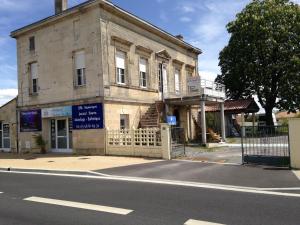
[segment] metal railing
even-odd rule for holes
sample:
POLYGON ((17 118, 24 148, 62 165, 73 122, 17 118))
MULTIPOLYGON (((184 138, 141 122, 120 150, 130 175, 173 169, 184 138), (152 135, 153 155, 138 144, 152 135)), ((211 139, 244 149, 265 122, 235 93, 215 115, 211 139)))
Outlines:
POLYGON ((289 159, 290 155, 289 150, 288 126, 252 126, 248 127, 241 127, 242 132, 241 139, 242 144, 242 148, 243 162, 246 163, 264 164, 281 165, 289 165, 289 159))
POLYGON ((206 95, 212 97, 221 98, 225 99, 225 86, 222 84, 211 81, 210 80, 200 79, 200 77, 191 77, 187 79, 187 83, 186 90, 182 90, 178 91, 165 93, 165 98, 179 98, 197 96, 202 95, 206 95))

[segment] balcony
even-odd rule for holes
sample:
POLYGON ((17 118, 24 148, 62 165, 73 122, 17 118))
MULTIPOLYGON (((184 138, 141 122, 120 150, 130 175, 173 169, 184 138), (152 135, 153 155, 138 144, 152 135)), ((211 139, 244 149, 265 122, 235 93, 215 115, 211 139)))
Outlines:
POLYGON ((205 98, 214 100, 218 101, 222 101, 225 100, 226 96, 225 91, 225 86, 221 84, 211 81, 203 79, 200 79, 200 77, 191 77, 187 79, 187 87, 185 91, 174 92, 164 93, 164 97, 166 100, 169 99, 189 99, 194 97, 197 98, 205 98))

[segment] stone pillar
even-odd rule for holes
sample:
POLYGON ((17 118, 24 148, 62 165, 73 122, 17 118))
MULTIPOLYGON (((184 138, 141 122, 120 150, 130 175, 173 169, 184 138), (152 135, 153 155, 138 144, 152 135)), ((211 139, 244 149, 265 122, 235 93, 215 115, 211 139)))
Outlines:
POLYGON ((293 119, 289 119, 289 135, 290 153, 291 167, 294 169, 300 169, 300 141, 299 137, 300 123, 300 118, 291 118, 293 119))
POLYGON ((188 139, 191 140, 192 138, 192 112, 191 105, 188 110, 188 139))
POLYGON ((226 138, 225 123, 225 117, 224 106, 224 102, 221 102, 220 105, 220 110, 221 126, 221 133, 222 139, 225 143, 226 142, 226 138))
POLYGON ((162 158, 166 160, 171 160, 171 130, 169 125, 167 124, 161 124, 161 131, 162 151, 162 158))
POLYGON ((201 116, 201 123, 202 139, 202 144, 205 145, 207 144, 206 131, 206 122, 205 107, 205 100, 200 100, 201 116))

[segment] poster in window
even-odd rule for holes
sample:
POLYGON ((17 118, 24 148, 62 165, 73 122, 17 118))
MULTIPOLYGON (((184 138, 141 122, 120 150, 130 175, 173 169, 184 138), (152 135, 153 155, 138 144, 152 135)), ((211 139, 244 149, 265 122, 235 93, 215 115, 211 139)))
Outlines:
POLYGON ((90 104, 73 106, 72 109, 72 126, 73 130, 95 129, 103 129, 103 107, 101 103, 97 103, 93 104, 90 104))
POLYGON ((35 110, 20 111, 20 131, 23 132, 34 132, 41 131, 42 129, 42 123, 41 110, 39 109, 35 110))

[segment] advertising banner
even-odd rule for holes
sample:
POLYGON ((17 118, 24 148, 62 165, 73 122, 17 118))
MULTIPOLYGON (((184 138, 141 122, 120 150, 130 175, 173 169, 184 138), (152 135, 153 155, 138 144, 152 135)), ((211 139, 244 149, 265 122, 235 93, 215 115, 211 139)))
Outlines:
POLYGON ((73 130, 95 129, 103 129, 103 107, 102 103, 97 103, 93 104, 88 104, 84 105, 72 106, 72 110, 73 130))
POLYGON ((39 109, 35 110, 20 111, 20 132, 34 132, 41 131, 42 129, 42 123, 41 110, 39 109))
POLYGON ((64 117, 71 117, 72 115, 72 106, 66 106, 64 107, 48 108, 42 109, 42 118, 47 118, 64 117))

